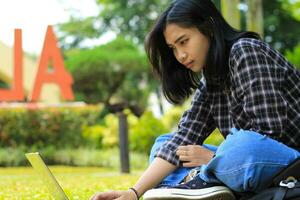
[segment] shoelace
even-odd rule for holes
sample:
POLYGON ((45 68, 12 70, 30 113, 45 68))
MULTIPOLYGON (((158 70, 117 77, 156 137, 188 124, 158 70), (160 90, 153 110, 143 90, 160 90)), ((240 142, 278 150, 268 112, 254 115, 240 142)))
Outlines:
POLYGON ((188 175, 187 175, 183 181, 183 183, 185 183, 191 180, 195 177, 200 173, 200 168, 197 167, 197 168, 191 170, 188 175))

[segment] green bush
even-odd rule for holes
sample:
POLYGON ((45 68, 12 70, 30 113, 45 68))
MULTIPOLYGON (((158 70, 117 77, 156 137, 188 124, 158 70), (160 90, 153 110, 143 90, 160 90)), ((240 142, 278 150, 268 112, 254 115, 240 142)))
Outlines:
MULTIPOLYGON (((18 166, 28 164, 23 153, 40 151, 48 164, 61 164, 81 166, 94 166, 115 167, 119 167, 118 145, 119 143, 118 116, 114 114, 109 114, 100 120, 101 108, 98 106, 88 106, 79 108, 53 108, 31 109, 20 108, 16 109, 0 109, 0 166, 18 166)), ((170 132, 176 127, 184 108, 180 107, 175 107, 168 111, 166 115, 159 119, 155 117, 152 112, 146 111, 139 119, 127 110, 125 111, 128 120, 129 136, 129 148, 133 154, 137 154, 131 162, 140 167, 147 166, 147 158, 155 140, 159 135, 170 132)), ((223 139, 217 129, 205 142, 210 144, 219 145, 223 139)))
POLYGON ((99 149, 103 147, 102 143, 104 135, 104 133, 103 135, 104 130, 103 126, 99 125, 94 125, 90 126, 83 126, 82 129, 82 135, 86 142, 90 148, 95 148, 99 149), (97 141, 99 142, 94 142, 97 141))
MULTIPOLYGON (((128 109, 125 112, 127 116, 128 125, 129 143, 130 149, 134 151, 144 153, 148 155, 155 140, 158 136, 164 133, 168 132, 168 130, 160 119, 155 118, 151 111, 147 111, 143 113, 142 117, 138 118, 132 114, 128 109)), ((105 116, 102 125, 99 125, 88 127, 83 135, 91 135, 96 138, 101 138, 101 142, 102 142, 101 146, 104 148, 113 148, 118 146, 119 142, 118 117, 118 116, 113 114, 109 114, 105 116), (86 133, 89 131, 91 133, 86 133)))
POLYGON ((204 142, 206 144, 210 144, 215 146, 219 146, 224 140, 224 138, 222 134, 220 132, 218 128, 216 129, 209 135, 204 142))
MULTIPOLYGON (((0 109, 0 147, 11 147, 15 148, 21 146, 33 148, 40 148, 48 146, 52 146, 54 148, 76 148, 80 146, 85 146, 90 145, 91 141, 87 139, 87 135, 82 135, 82 128, 88 126, 98 124, 100 121, 99 117, 101 109, 99 106, 84 106, 86 107, 50 108, 40 108, 36 109, 18 108, 0 109)), ((94 142, 102 142, 94 140, 94 142)))
POLYGON ((143 152, 149 154, 152 146, 156 138, 161 134, 169 132, 169 130, 165 128, 165 127, 161 121, 153 116, 152 112, 146 111, 143 115, 137 122, 137 123, 132 125, 130 129, 130 147, 131 149, 139 152, 143 152))
MULTIPOLYGON (((52 145, 43 149, 27 150, 23 147, 19 148, 10 148, 12 147, 4 148, 0 148, 0 167, 17 166, 21 166, 30 165, 26 158, 24 154, 28 152, 32 152, 39 151, 47 164, 51 165, 55 164, 56 165, 83 166, 92 166, 107 167, 115 169, 120 169, 120 159, 119 152, 118 148, 104 149, 91 149, 87 148, 69 149, 54 149, 52 145)), ((130 152, 130 163, 132 168, 137 169, 145 169, 148 164, 148 155, 142 153, 134 152, 130 152)))
POLYGON ((298 68, 299 71, 300 69, 300 44, 299 44, 292 50, 294 51, 287 51, 286 54, 287 59, 298 68))
POLYGON ((15 166, 21 166, 26 164, 26 161, 24 155, 25 152, 24 147, 15 148, 9 147, 8 148, 0 149, 0 167, 15 166))
POLYGON ((187 105, 183 105, 185 106, 175 106, 166 111, 164 115, 162 117, 162 121, 164 125, 169 131, 169 132, 177 130, 178 124, 182 115, 186 109, 187 105))

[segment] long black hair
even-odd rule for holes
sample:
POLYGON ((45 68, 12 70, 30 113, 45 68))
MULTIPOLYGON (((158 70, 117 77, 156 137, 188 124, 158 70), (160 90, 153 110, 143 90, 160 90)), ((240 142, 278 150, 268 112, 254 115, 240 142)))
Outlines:
POLYGON ((185 28, 195 27, 210 40, 210 45, 206 61, 205 66, 202 72, 207 83, 212 86, 211 89, 215 88, 217 82, 220 83, 228 79, 229 73, 228 59, 230 49, 234 42, 241 38, 253 38, 260 39, 258 33, 241 31, 235 29, 227 23, 221 14, 210 0, 175 0, 170 5, 161 15, 145 40, 145 49, 149 60, 152 66, 154 72, 158 77, 162 83, 163 94, 169 102, 176 104, 180 103, 192 94, 194 90, 198 87, 200 79, 199 73, 196 73, 184 67, 181 63, 177 61, 173 53, 172 49, 169 48, 163 34, 167 25, 173 23, 185 28))

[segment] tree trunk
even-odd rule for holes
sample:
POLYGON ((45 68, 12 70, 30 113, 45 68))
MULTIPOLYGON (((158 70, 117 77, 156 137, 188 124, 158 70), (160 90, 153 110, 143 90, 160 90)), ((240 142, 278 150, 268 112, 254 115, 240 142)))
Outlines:
POLYGON ((238 5, 239 7, 240 0, 221 0, 221 10, 224 17, 227 22, 232 26, 237 29, 240 29, 241 27, 241 18, 240 11, 238 5))
POLYGON ((119 123, 119 139, 120 153, 121 171, 123 173, 130 173, 130 169, 129 154, 129 149, 128 134, 128 130, 127 115, 122 112, 120 112, 118 113, 119 123))
POLYGON ((247 17, 247 30, 252 31, 259 33, 262 38, 263 38, 263 15, 262 0, 247 0, 246 2, 248 6, 247 17))

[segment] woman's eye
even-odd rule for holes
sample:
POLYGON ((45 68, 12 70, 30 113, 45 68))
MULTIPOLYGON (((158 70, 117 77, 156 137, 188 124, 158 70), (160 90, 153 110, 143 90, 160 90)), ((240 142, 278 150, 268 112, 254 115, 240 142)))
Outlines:
POLYGON ((169 48, 173 51, 177 48, 169 46, 169 48))
POLYGON ((183 45, 187 43, 188 39, 184 39, 186 40, 182 40, 180 43, 183 45))

